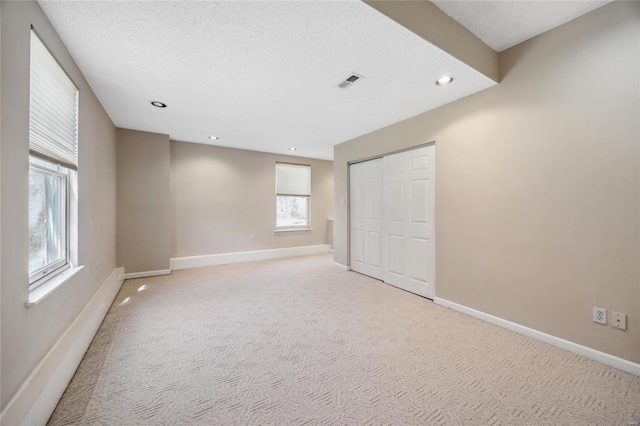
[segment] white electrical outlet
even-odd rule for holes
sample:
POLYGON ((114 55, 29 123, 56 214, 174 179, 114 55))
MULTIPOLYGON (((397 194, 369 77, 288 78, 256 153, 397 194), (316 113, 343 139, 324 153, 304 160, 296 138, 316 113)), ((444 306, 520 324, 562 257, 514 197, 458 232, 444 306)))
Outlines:
POLYGON ((250 235, 250 240, 254 240, 254 235, 252 232, 250 235))
POLYGON ((593 321, 599 323, 603 324, 607 324, 607 322, 606 309, 603 308, 593 307, 593 321))
POLYGON ((613 327, 625 330, 626 328, 626 314, 621 313, 612 311, 611 314, 611 324, 613 327))

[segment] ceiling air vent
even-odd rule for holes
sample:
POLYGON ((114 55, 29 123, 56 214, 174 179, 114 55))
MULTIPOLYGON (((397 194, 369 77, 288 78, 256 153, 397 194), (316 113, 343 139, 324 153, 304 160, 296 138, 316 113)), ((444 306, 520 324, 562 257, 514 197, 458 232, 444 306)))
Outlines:
POLYGON ((339 88, 344 89, 348 88, 348 87, 356 82, 362 78, 363 78, 361 75, 353 74, 344 81, 338 85, 339 88))

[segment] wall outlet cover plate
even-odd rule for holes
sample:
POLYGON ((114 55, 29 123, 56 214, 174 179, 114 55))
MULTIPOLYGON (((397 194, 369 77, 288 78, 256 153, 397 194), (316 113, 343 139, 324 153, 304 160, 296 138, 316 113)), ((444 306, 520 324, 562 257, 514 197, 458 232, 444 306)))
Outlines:
POLYGON ((593 307, 593 321, 597 323, 604 324, 608 323, 607 322, 606 309, 603 308, 593 307))

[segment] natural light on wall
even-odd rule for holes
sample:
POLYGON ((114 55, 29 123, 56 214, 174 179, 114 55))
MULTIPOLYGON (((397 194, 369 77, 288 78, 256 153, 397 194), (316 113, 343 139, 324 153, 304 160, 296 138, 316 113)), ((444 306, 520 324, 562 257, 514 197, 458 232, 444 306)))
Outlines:
POLYGON ((310 216, 311 176, 311 167, 308 165, 303 165, 283 163, 276 163, 276 229, 289 229, 310 228, 311 223, 310 216))

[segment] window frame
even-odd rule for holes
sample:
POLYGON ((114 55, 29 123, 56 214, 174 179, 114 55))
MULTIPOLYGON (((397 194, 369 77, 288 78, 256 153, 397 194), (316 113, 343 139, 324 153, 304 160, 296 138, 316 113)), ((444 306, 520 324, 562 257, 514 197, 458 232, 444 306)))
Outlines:
POLYGON ((275 193, 276 211, 275 230, 278 231, 310 230, 311 228, 312 215, 311 208, 311 197, 312 175, 312 168, 310 164, 283 162, 278 161, 275 165, 275 193), (278 193, 278 166, 291 166, 308 168, 309 178, 309 195, 292 194, 278 193), (294 225, 278 226, 278 197, 284 197, 305 198, 306 200, 307 208, 306 223, 299 225, 294 225))
MULTIPOLYGON (((36 156, 30 155, 29 160, 29 174, 32 167, 39 171, 63 178, 64 200, 62 204, 64 207, 64 257, 61 259, 43 266, 32 272, 29 272, 29 291, 32 291, 50 279, 71 267, 70 256, 71 242, 70 233, 70 229, 71 187, 70 176, 71 170, 59 164, 51 163, 36 156)), ((47 244, 49 244, 49 236, 47 236, 47 244)))
MULTIPOLYGON (((79 138, 80 89, 40 36, 35 28, 31 24, 29 87, 29 133, 28 182, 32 180, 32 173, 45 175, 46 185, 53 185, 54 191, 44 195, 43 206, 45 217, 45 232, 39 240, 45 248, 47 262, 50 253, 59 254, 61 258, 33 270, 27 265, 29 299, 27 306, 33 305, 76 273, 83 267, 77 265, 78 247, 77 233, 78 207, 77 191, 79 138), (60 252, 54 251, 57 245, 62 246, 60 252), (55 220, 55 223, 48 223, 48 219, 55 220), (71 269, 70 275, 65 273, 71 269)), ((30 241, 32 228, 28 210, 28 229, 27 240, 30 241)), ((28 203, 32 201, 31 186, 29 182, 27 194, 28 203)), ((30 261, 30 252, 27 256, 30 261)))

